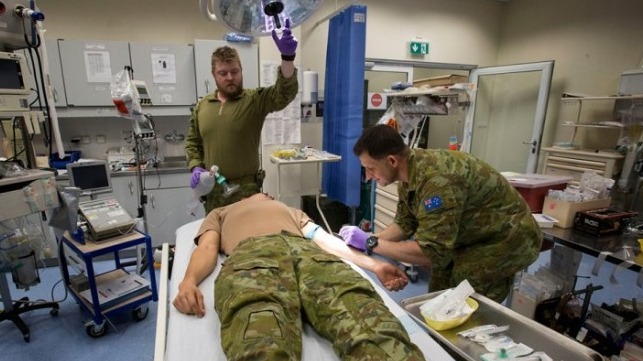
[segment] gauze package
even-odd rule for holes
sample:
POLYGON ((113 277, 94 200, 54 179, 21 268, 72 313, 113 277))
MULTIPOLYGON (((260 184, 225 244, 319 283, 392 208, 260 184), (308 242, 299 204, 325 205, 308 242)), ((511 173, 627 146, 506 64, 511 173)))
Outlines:
POLYGON ((463 280, 456 288, 450 289, 444 292, 420 306, 420 312, 426 317, 439 321, 445 321, 460 317, 473 312, 473 310, 466 302, 467 298, 475 292, 473 288, 467 280, 463 280))

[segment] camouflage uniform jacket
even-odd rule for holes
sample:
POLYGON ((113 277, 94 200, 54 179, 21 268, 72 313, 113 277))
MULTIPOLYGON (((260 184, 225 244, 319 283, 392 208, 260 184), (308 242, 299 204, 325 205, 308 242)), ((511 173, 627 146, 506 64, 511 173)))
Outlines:
POLYGON ((509 276, 532 263, 538 256, 542 239, 540 228, 533 218, 526 202, 502 175, 486 163, 466 153, 455 151, 414 149, 409 156, 409 184, 401 182, 398 186, 399 199, 395 221, 409 238, 413 235, 427 257, 431 258, 433 271, 447 271, 454 276, 450 281, 454 287, 464 278, 473 278, 480 282, 509 276))
POLYGON ((259 168, 259 147, 262 128, 267 115, 272 112, 282 110, 295 99, 298 90, 297 71, 288 79, 284 78, 279 67, 277 81, 273 86, 256 88, 251 90, 245 89, 241 95, 234 99, 230 99, 224 103, 220 102, 216 96, 216 92, 208 95, 200 100, 192 112, 185 148, 188 158, 190 169, 195 166, 204 166, 207 170, 213 165, 217 165, 224 176, 232 181, 243 177, 254 176, 259 168))

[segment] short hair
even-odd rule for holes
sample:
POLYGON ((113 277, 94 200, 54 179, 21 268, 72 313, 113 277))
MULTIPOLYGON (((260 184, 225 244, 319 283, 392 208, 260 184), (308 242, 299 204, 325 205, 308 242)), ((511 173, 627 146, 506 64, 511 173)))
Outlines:
POLYGON ((396 129, 384 124, 378 124, 365 129, 362 134, 353 147, 353 151, 356 156, 359 156, 365 152, 374 159, 379 160, 391 155, 407 156, 409 150, 408 146, 404 143, 403 139, 396 129))
POLYGON ((227 46, 223 46, 218 48, 212 53, 211 60, 211 67, 213 71, 217 62, 225 62, 230 63, 234 62, 238 63, 241 68, 241 63, 239 55, 236 49, 227 46))

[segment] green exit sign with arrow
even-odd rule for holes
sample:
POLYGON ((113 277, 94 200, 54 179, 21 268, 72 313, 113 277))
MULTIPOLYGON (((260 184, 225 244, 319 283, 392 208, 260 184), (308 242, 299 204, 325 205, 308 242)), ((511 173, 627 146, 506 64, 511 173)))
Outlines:
POLYGON ((427 42, 415 41, 411 41, 410 44, 410 53, 413 55, 427 55, 429 52, 429 43, 427 42))

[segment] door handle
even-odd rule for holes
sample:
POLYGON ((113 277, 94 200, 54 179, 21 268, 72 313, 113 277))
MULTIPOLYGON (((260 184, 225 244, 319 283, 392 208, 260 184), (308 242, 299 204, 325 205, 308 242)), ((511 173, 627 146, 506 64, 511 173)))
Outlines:
POLYGON ((538 144, 536 140, 534 140, 530 142, 528 141, 522 141, 522 144, 527 145, 531 145, 532 147, 531 152, 533 155, 536 151, 536 148, 537 144, 538 144))

